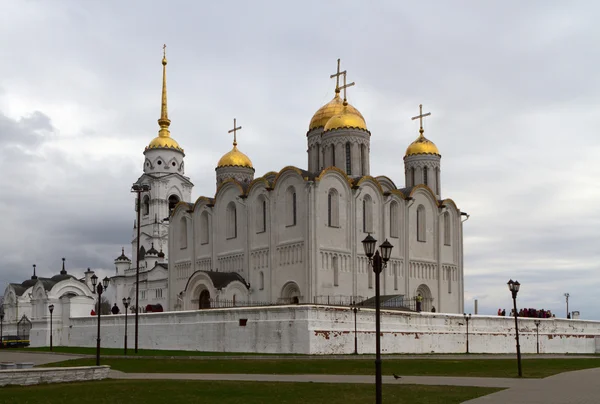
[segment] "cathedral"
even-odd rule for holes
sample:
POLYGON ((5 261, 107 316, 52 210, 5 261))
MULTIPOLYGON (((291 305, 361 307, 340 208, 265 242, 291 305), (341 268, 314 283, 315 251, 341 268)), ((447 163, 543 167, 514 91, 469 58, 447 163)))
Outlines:
MULTIPOLYGON (((346 84, 347 71, 340 71, 339 59, 333 100, 317 110, 310 120, 307 133, 307 168, 289 166, 257 177, 251 159, 238 148, 236 120, 232 129, 233 147, 215 164, 216 188, 213 196, 201 196, 192 203, 191 194, 193 184, 184 172, 184 151, 171 135, 167 108, 166 69, 167 59, 163 57, 162 102, 158 136, 144 150, 143 174, 135 184, 150 186, 135 204, 141 211, 140 221, 135 223, 132 241, 133 263, 140 253, 140 306, 159 303, 166 310, 193 310, 201 308, 256 304, 298 303, 335 304, 359 304, 375 296, 374 275, 363 249, 362 240, 369 234, 381 244, 387 239, 393 246, 391 257, 381 275, 381 295, 407 306, 418 298, 424 311, 463 313, 463 240, 462 223, 468 216, 460 210, 452 199, 442 198, 440 152, 434 143, 424 136, 422 108, 418 116, 420 127, 417 137, 407 148, 404 157, 404 186, 395 185, 399 172, 387 176, 370 174, 371 133, 362 114, 348 102, 346 92, 354 83, 346 84), (141 235, 139 252, 137 248, 137 225, 141 235)), ((117 287, 117 302, 128 296, 135 300, 135 268, 123 252, 115 261, 116 275, 112 279, 117 287)))

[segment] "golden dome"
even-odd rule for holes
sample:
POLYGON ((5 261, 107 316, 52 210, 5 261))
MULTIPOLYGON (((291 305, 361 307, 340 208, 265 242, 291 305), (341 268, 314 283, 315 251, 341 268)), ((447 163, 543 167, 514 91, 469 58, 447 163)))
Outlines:
POLYGON ((427 154, 440 156, 439 150, 435 144, 431 141, 425 138, 421 132, 418 138, 409 145, 406 151, 405 157, 413 155, 427 154))
MULTIPOLYGON (((330 119, 334 116, 339 114, 343 112, 344 107, 343 102, 339 95, 339 90, 337 90, 335 96, 331 101, 320 108, 313 116, 310 122, 309 126, 309 130, 311 130, 320 127, 324 127, 330 119)), ((362 114, 355 108, 347 103, 346 107, 349 112, 357 115, 364 121, 362 114)))
POLYGON ((147 148, 147 149, 160 148, 172 148, 183 152, 183 150, 174 139, 169 136, 158 136, 151 141, 147 148))
POLYGON ((355 108, 350 109, 349 106, 343 107, 339 114, 337 114, 329 119, 324 127, 324 131, 327 131, 342 128, 356 128, 360 129, 367 130, 366 123, 364 119, 360 113, 355 113, 354 111, 358 112, 355 108))
POLYGON ((233 149, 227 153, 220 159, 218 163, 217 168, 233 166, 234 167, 245 167, 253 169, 252 162, 244 153, 240 152, 237 148, 237 144, 234 143, 233 149))

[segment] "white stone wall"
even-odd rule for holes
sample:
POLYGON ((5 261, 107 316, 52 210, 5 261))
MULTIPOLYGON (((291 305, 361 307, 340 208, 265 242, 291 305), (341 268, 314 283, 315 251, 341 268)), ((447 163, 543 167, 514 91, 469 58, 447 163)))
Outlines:
POLYGON ((76 367, 62 368, 64 367, 48 368, 22 369, 0 370, 0 386, 15 385, 25 386, 30 385, 53 383, 62 383, 80 381, 102 380, 108 378, 110 370, 110 366, 88 366, 84 367, 76 367))
MULTIPOLYGON (((241 308, 140 314, 139 345, 141 349, 173 349, 224 352, 287 353, 308 354, 348 354, 354 351, 354 314, 347 308, 306 305, 296 306, 275 306, 259 308, 241 308), (245 326, 239 325, 242 318, 248 320, 245 326)), ((437 313, 405 313, 382 310, 382 353, 461 353, 466 351, 466 324, 463 316, 437 313)), ((600 322, 580 320, 542 319, 539 329, 540 353, 594 353, 600 334, 600 322)), ((473 316, 469 323, 469 344, 471 353, 515 353, 514 317, 473 316)), ((97 317, 72 317, 66 322, 60 322, 54 333, 55 345, 94 347, 96 343, 97 317)), ((360 353, 373 353, 375 348, 375 331, 374 310, 362 309, 357 313, 358 347, 360 353)), ((101 346, 119 348, 123 346, 124 326, 124 315, 108 315, 102 317, 101 346)), ((536 353, 535 319, 519 318, 519 330, 522 353, 536 353)), ((34 322, 31 341, 33 346, 48 345, 47 322, 34 322)), ((128 339, 130 348, 134 343, 134 315, 128 315, 128 339)))

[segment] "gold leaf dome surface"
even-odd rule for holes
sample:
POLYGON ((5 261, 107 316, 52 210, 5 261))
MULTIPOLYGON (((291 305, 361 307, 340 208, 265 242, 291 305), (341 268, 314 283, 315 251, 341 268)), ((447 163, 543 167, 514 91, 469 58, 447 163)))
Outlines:
POLYGON ((160 136, 156 136, 150 143, 147 148, 149 149, 160 148, 170 148, 175 149, 180 151, 184 151, 183 150, 179 145, 176 140, 170 137, 160 136))
POLYGON ((421 134, 418 138, 409 145, 406 151, 405 157, 413 155, 427 154, 432 155, 436 155, 440 156, 440 153, 436 145, 431 141, 427 139, 421 134))
POLYGON ((323 130, 326 131, 343 128, 356 128, 360 129, 367 130, 366 123, 362 115, 354 113, 350 108, 344 107, 340 113, 335 115, 328 120, 323 130))
POLYGON ((252 163, 248 156, 238 150, 236 145, 234 145, 233 149, 227 153, 223 156, 221 158, 218 163, 217 168, 230 166, 237 167, 242 167, 253 168, 252 163))
MULTIPOLYGON (((340 98, 339 93, 336 92, 335 97, 331 101, 320 108, 313 116, 310 122, 309 126, 309 130, 311 130, 320 127, 324 127, 331 118, 342 113, 344 109, 343 100, 340 98)), ((355 108, 349 104, 345 106, 348 111, 360 117, 364 122, 364 118, 360 112, 355 108)))

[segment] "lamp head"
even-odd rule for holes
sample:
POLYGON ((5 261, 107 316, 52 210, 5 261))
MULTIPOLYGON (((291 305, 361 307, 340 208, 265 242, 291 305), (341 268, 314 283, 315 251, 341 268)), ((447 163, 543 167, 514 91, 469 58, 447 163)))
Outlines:
POLYGON ((102 282, 103 284, 103 288, 106 290, 108 288, 110 280, 108 277, 105 277, 102 282))
POLYGON ((91 278, 92 285, 95 287, 97 284, 98 277, 94 274, 91 278))
POLYGON ((367 236, 362 242, 364 248, 365 254, 369 259, 372 258, 375 251, 375 247, 377 240, 372 237, 370 233, 369 232, 367 236))
POLYGON ((54 309, 54 305, 52 304, 51 303, 48 307, 51 314, 52 313, 54 309))
POLYGON ((388 262, 391 256, 391 252, 393 248, 393 246, 387 239, 380 245, 380 249, 382 257, 384 263, 388 262))
POLYGON ((131 297, 128 297, 127 300, 127 305, 130 305, 131 301, 131 297))

